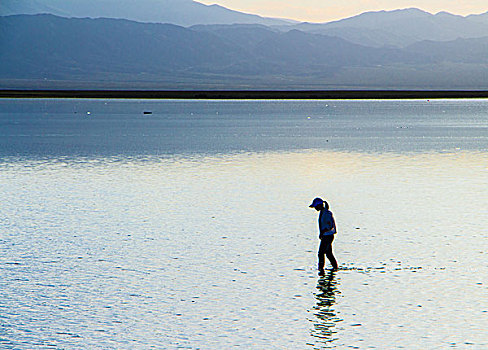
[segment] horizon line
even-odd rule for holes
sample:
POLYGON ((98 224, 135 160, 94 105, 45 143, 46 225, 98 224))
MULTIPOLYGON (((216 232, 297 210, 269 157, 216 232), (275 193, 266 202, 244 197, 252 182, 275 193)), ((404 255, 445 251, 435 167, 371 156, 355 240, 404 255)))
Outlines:
POLYGON ((240 100, 309 99, 323 100, 328 99, 481 99, 488 99, 488 90, 407 90, 403 89, 393 90, 295 90, 102 90, 92 89, 88 90, 54 89, 0 89, 0 100, 11 98, 19 99, 28 98, 66 98, 81 99, 88 98, 105 99, 109 98, 116 99, 217 99, 221 100, 232 99, 240 100))

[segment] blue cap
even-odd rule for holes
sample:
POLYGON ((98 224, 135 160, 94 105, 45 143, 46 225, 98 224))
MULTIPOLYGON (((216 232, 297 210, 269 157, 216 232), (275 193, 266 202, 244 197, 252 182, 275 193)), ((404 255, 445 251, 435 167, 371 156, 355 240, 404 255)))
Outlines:
POLYGON ((322 199, 317 197, 317 198, 314 199, 312 203, 309 207, 312 208, 314 208, 318 206, 319 205, 323 204, 325 202, 322 199))

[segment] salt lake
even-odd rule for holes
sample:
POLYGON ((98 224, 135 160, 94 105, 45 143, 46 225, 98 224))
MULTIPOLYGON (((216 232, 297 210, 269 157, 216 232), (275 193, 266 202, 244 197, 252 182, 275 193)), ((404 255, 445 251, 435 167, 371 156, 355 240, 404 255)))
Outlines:
POLYGON ((0 345, 4 349, 230 349, 349 349, 480 349, 488 347, 488 114, 488 100, 333 100, 327 101, 273 100, 269 101, 2 99, 0 107, 0 345), (316 272, 317 213, 307 206, 316 195, 328 200, 339 227, 333 248, 340 267, 320 279, 316 272))

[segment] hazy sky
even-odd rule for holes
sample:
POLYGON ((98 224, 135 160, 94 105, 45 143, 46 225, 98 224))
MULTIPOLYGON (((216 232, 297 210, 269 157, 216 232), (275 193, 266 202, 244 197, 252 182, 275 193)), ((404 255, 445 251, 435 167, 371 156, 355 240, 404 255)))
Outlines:
POLYGON ((305 21, 323 22, 345 18, 368 11, 389 10, 414 7, 422 9, 428 12, 435 13, 442 11, 446 11, 455 14, 465 15, 476 13, 483 13, 488 11, 488 0, 349 0, 345 1, 333 0, 195 0, 202 3, 209 4, 218 4, 235 10, 272 17, 282 17, 305 21))

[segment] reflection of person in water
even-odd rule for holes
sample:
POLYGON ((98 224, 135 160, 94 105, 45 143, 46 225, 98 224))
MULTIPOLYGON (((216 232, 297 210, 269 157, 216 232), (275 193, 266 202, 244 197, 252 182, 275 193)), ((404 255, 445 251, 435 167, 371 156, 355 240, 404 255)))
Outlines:
POLYGON ((328 203, 320 198, 315 198, 310 206, 320 212, 319 217, 319 237, 321 242, 319 247, 318 256, 318 267, 319 275, 322 276, 325 274, 324 268, 325 262, 324 254, 328 258, 333 268, 334 269, 338 269, 338 265, 332 250, 332 243, 334 239, 334 235, 336 234, 336 227, 334 218, 331 211, 330 212, 328 203))
POLYGON ((335 279, 335 271, 331 269, 326 277, 319 279, 317 287, 318 292, 315 294, 316 304, 313 309, 316 317, 314 321, 314 328, 311 335, 322 340, 320 341, 324 343, 329 343, 335 340, 333 336, 336 332, 334 330, 335 324, 343 320, 338 318, 333 308, 336 301, 336 294, 340 293, 337 288, 338 283, 335 279))

